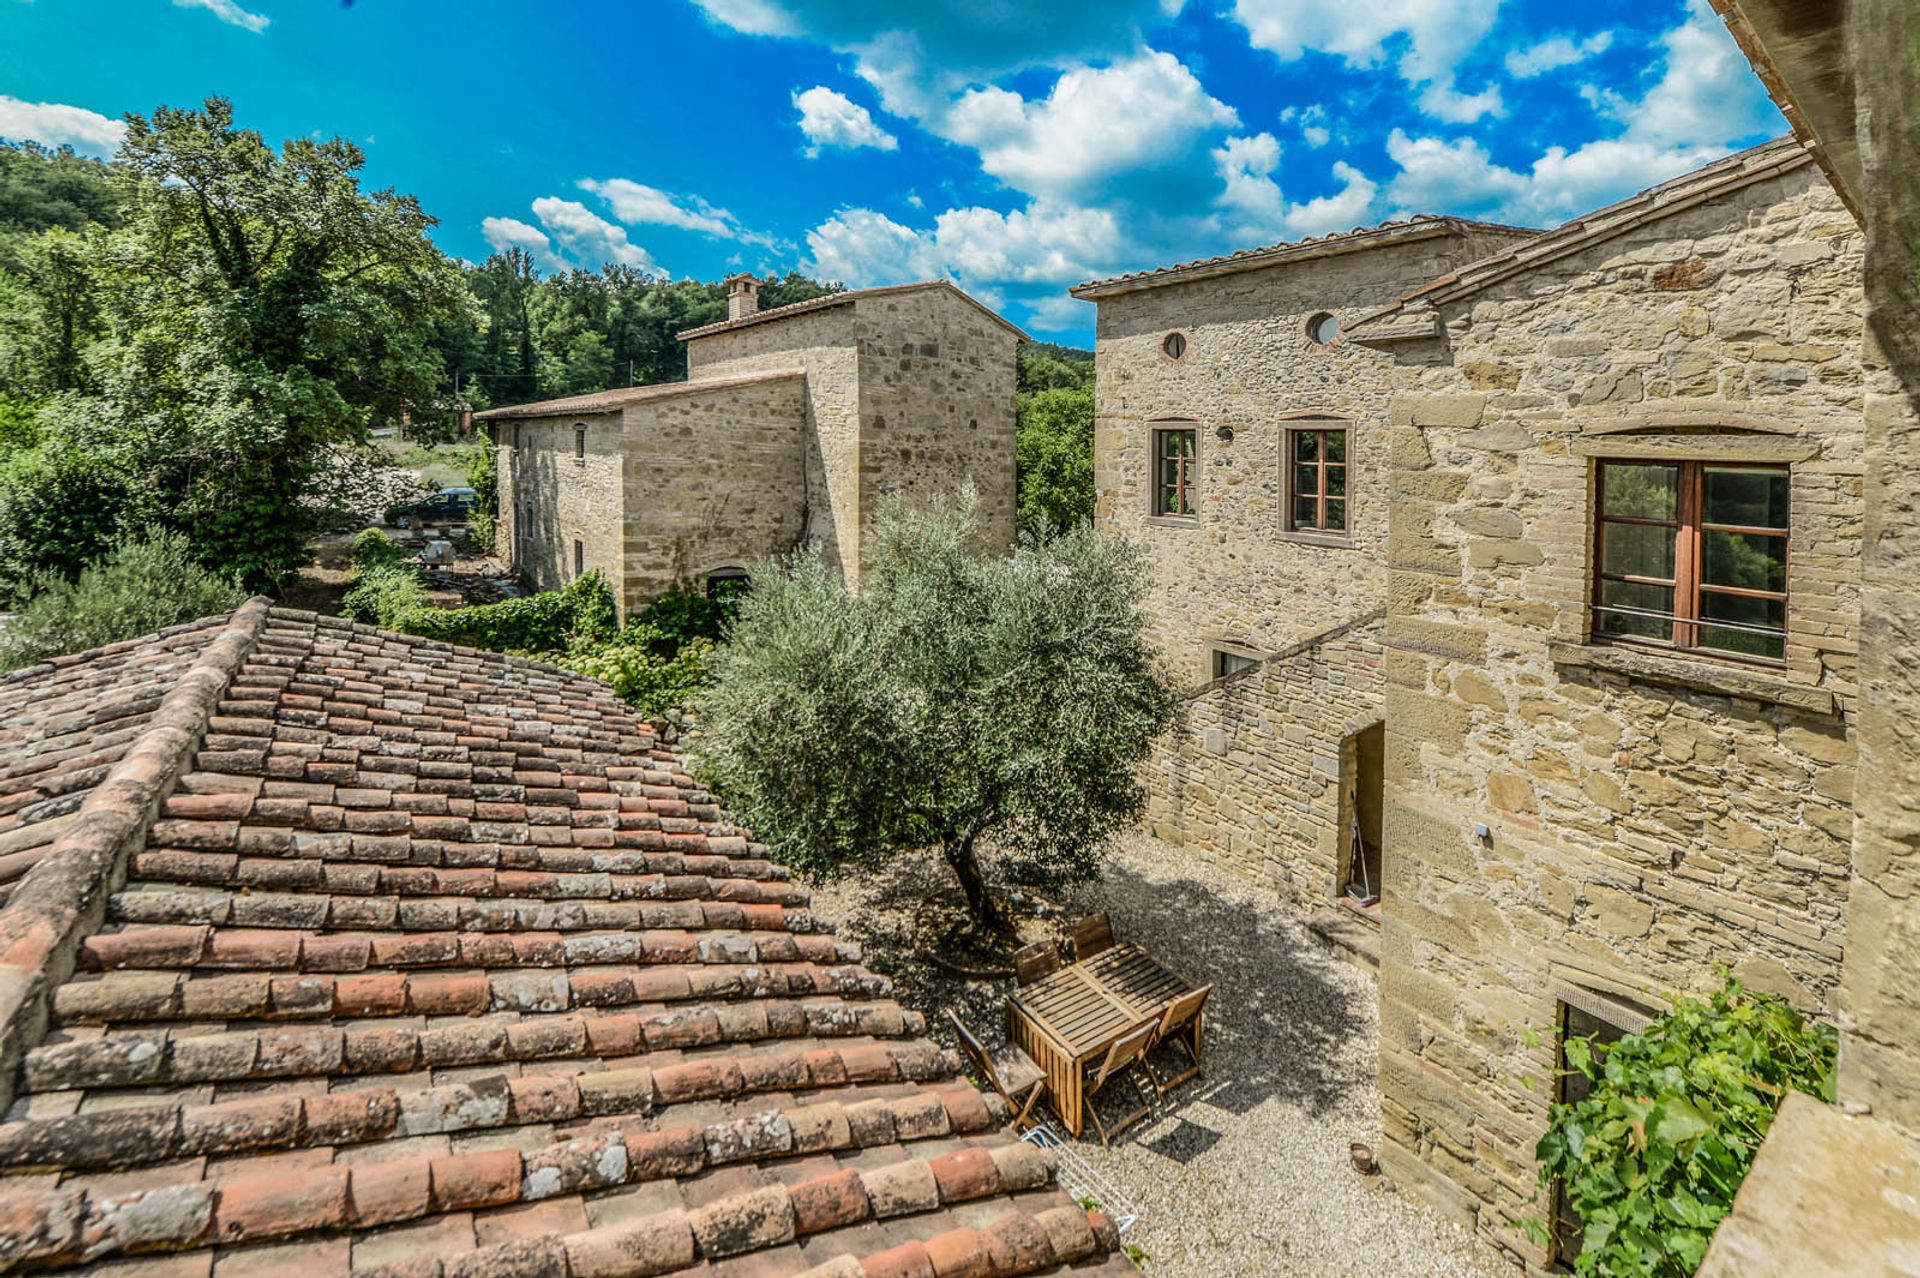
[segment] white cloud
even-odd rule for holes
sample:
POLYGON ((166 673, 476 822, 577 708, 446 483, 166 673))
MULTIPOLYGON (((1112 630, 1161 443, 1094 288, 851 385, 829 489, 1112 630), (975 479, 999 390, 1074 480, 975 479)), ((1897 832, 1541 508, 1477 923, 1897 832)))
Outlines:
POLYGON ((824 147, 839 147, 853 149, 868 147, 889 151, 897 149, 898 140, 876 123, 867 109, 840 93, 824 86, 816 86, 794 95, 793 102, 801 110, 800 127, 810 143, 807 153, 810 157, 817 156, 824 147))
POLYGON ((602 198, 620 221, 629 224, 656 224, 692 230, 720 238, 738 238, 740 231, 738 223, 727 210, 716 207, 697 197, 683 198, 651 186, 620 178, 601 181, 582 179, 578 184, 579 188, 602 198))
POLYGON ((809 257, 804 269, 819 279, 836 281, 859 287, 915 281, 944 275, 931 236, 900 224, 871 209, 857 208, 842 210, 807 234, 809 257))
POLYGON ((802 32, 795 17, 771 0, 695 0, 711 19, 746 34, 776 36, 794 36, 802 32))
POLYGON ((527 249, 543 267, 556 268, 571 264, 593 268, 609 262, 651 272, 663 271, 646 250, 630 242, 625 229, 598 216, 578 202, 547 195, 533 201, 531 208, 539 227, 514 218, 488 217, 482 223, 482 235, 497 252, 513 247, 527 249))
POLYGON ((1302 137, 1309 146, 1317 149, 1326 145, 1331 139, 1331 130, 1327 127, 1328 113, 1323 104, 1314 104, 1303 108, 1293 104, 1282 110, 1279 117, 1282 123, 1298 125, 1302 137))
POLYGON ((1608 50, 1613 43, 1613 32, 1602 31, 1584 40, 1576 41, 1566 36, 1556 36, 1524 49, 1510 50, 1504 59, 1508 74, 1520 79, 1528 79, 1583 62, 1608 50))
POLYGON ((1185 0, 1048 0, 1045 4, 981 3, 977 0, 922 0, 908 7, 870 0, 694 0, 713 21, 747 34, 810 38, 854 59, 855 71, 879 90, 884 108, 908 120, 938 115, 949 101, 969 86, 991 82, 1010 73, 1042 67, 1064 68, 1125 56, 1138 48, 1144 28, 1179 15, 1185 0))
POLYGON ((1062 74, 1045 99, 1029 100, 1012 91, 992 86, 968 91, 946 113, 935 130, 948 139, 978 149, 984 170, 1011 186, 1039 197, 1061 199, 1088 194, 1101 183, 1124 171, 1176 166, 1206 133, 1238 123, 1235 110, 1207 94, 1191 71, 1170 54, 1148 50, 1104 68, 1080 67, 1062 74))
POLYGON ((807 235, 810 274, 860 287, 936 278, 955 278, 974 291, 989 291, 999 285, 1040 285, 1054 289, 1083 280, 1123 247, 1123 236, 1112 212, 1037 202, 1007 213, 983 207, 954 208, 940 214, 931 228, 918 231, 867 208, 843 209, 807 235))
POLYGON ((1349 230, 1369 222, 1378 189, 1377 184, 1356 167, 1341 160, 1332 166, 1333 176, 1344 184, 1340 191, 1312 199, 1288 210, 1285 225, 1291 234, 1302 237, 1349 230))
POLYGON ((81 107, 56 103, 35 103, 0 94, 0 138, 16 141, 34 141, 50 146, 68 145, 81 152, 103 155, 116 151, 127 131, 124 122, 81 107))
POLYGON ((1551 147, 1523 170, 1497 164, 1477 140, 1411 136, 1397 129, 1388 138, 1388 153, 1402 171, 1391 182, 1387 196, 1398 209, 1492 216, 1545 225, 1579 214, 1719 158, 1739 145, 1780 126, 1779 118, 1725 28, 1701 0, 1690 0, 1688 18, 1663 38, 1665 58, 1659 77, 1639 99, 1597 92, 1590 96, 1597 110, 1624 125, 1616 137, 1597 139, 1576 148, 1551 147))
POLYGON ((513 248, 520 248, 528 252, 539 265, 550 269, 565 265, 554 251, 552 243, 547 234, 538 228, 518 219, 501 217, 488 217, 482 221, 482 236, 496 252, 505 252, 513 248))
POLYGON ((263 15, 250 12, 242 8, 233 0, 172 0, 176 7, 204 9, 214 14, 223 22, 256 33, 264 32, 271 20, 263 15))
POLYGON ((1456 69, 1477 48, 1496 22, 1502 0, 1402 0, 1398 3, 1330 3, 1326 0, 1234 0, 1231 15, 1247 30, 1251 44, 1290 62, 1311 51, 1342 57, 1350 67, 1376 66, 1387 57, 1390 45, 1403 47, 1396 68, 1407 85, 1421 88, 1421 109, 1450 122, 1467 123, 1503 110, 1498 88, 1490 85, 1476 93, 1459 90, 1454 84, 1456 69))
POLYGON ((1260 229, 1278 227, 1284 221, 1284 200, 1279 184, 1271 175, 1279 168, 1281 150, 1278 140, 1265 132, 1249 137, 1231 137, 1213 154, 1225 187, 1217 202, 1240 216, 1256 234, 1264 232, 1260 229))
POLYGON ((1225 187, 1217 203, 1227 212, 1225 231, 1235 240, 1309 236, 1349 229, 1367 221, 1378 190, 1377 184, 1354 166, 1343 161, 1333 164, 1332 175, 1343 184, 1341 190, 1290 206, 1273 174, 1280 168, 1281 147, 1269 133, 1231 139, 1214 153, 1225 187))

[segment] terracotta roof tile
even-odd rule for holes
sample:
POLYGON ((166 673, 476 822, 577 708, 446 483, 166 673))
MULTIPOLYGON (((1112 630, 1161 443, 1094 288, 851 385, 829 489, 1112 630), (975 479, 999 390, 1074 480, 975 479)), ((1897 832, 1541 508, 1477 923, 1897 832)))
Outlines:
POLYGON ((0 721, 0 789, 0 834, 67 818, 10 877, 15 899, 0 914, 0 1049, 11 1101, 0 1124, 0 1267, 212 1278, 255 1272, 594 1275, 957 1272, 1000 1277, 1118 1259, 1111 1225, 1054 1192, 1048 1156, 999 1130, 1005 1111, 966 1083, 957 1057, 920 1037, 925 1024, 808 911, 808 896, 687 774, 677 757, 602 686, 531 662, 403 637, 255 602, 237 614, 26 672, 0 721))
POLYGON ((1405 219, 1391 220, 1375 225, 1248 249, 1224 255, 1140 271, 1083 283, 1072 288, 1071 295, 1091 301, 1134 290, 1238 271, 1243 271, 1436 236, 1491 232, 1525 238, 1540 234, 1534 229, 1420 213, 1405 219))
POLYGON ((1644 190, 1430 282, 1346 326, 1350 339, 1390 341, 1406 337, 1429 338, 1436 333, 1432 306, 1472 295, 1490 286, 1730 192, 1815 162, 1808 145, 1787 135, 1734 154, 1644 190))

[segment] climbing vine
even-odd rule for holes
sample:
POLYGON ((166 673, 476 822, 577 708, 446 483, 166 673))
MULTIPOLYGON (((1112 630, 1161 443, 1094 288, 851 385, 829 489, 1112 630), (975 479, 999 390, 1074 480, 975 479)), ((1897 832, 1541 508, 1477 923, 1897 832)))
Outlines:
MULTIPOLYGON (((1559 1180, 1564 1203, 1580 1216, 1584 1233, 1574 1272, 1606 1278, 1688 1278, 1698 1267, 1785 1095, 1794 1090, 1832 1101, 1837 1044, 1833 1028, 1810 1021, 1779 997, 1749 993, 1728 976, 1722 988, 1704 1002, 1686 997, 1643 1031, 1601 1048, 1588 1038, 1571 1038, 1563 1044, 1567 1066, 1591 1081, 1591 1093, 1581 1101, 1551 1105, 1548 1132, 1537 1145, 1542 1190, 1559 1180)), ((1526 1226, 1536 1242, 1546 1242, 1546 1225, 1537 1219, 1526 1226)))

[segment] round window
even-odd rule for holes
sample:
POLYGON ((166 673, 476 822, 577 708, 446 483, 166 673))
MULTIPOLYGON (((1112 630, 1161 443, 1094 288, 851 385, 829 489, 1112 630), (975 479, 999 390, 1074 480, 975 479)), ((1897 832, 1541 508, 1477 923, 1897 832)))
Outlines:
POLYGON ((1331 345, 1340 335, 1340 325, 1337 317, 1329 313, 1322 312, 1314 316, 1308 321, 1307 330, 1308 335, 1313 342, 1322 346, 1331 345))
POLYGON ((1183 334, 1178 332, 1168 334, 1163 340, 1162 347, 1163 352, 1169 359, 1178 360, 1184 356, 1187 348, 1187 340, 1183 334))

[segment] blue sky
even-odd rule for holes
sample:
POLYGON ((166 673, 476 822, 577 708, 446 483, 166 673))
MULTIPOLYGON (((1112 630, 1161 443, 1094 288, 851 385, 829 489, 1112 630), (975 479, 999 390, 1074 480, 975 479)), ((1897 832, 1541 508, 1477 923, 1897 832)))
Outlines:
POLYGON ((1749 67, 1703 0, 1011 0, 546 0, 352 0, 0 0, 0 134, 111 151, 121 115, 223 94, 267 138, 340 134, 365 148, 369 183, 413 192, 440 221, 438 243, 469 260, 517 243, 552 268, 614 260, 693 278, 795 267, 858 286, 948 275, 1040 336, 1090 345, 1092 308, 1064 295, 1079 280, 1432 211, 1547 226, 1786 130, 1749 67))

